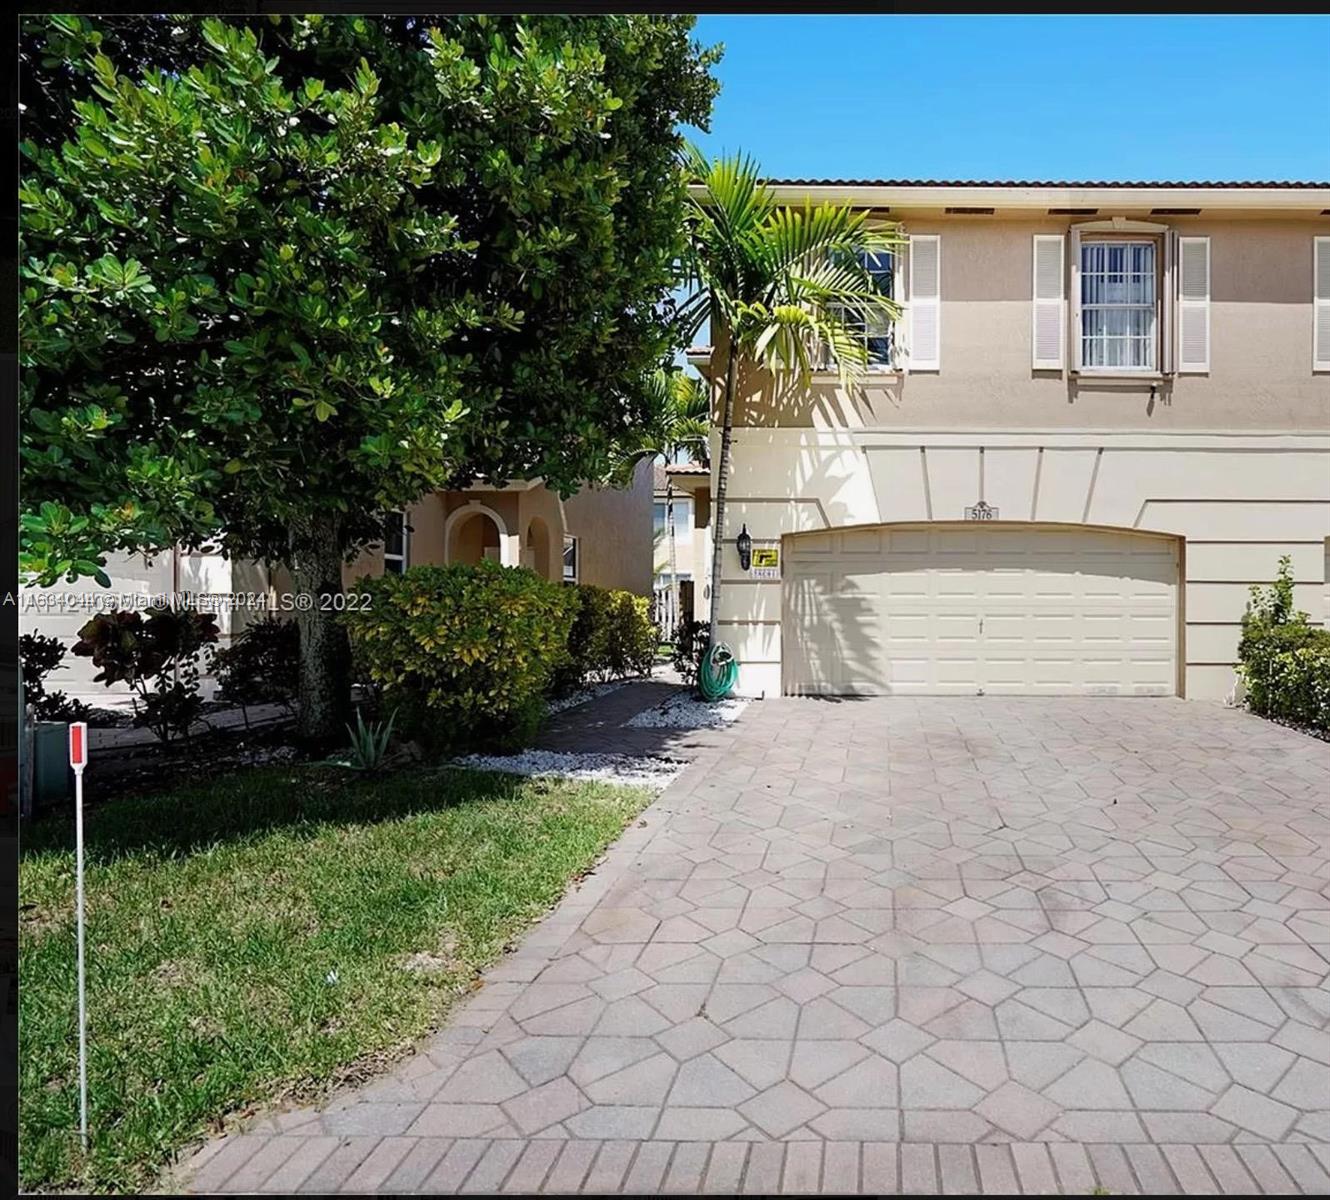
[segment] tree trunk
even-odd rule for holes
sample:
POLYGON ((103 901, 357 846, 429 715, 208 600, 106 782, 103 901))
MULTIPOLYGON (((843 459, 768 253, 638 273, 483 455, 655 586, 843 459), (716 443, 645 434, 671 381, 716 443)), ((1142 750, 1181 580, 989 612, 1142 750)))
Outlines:
MULTIPOLYGON (((671 598, 673 622, 676 628, 680 617, 680 586, 678 578, 676 548, 673 511, 673 488, 672 481, 667 474, 666 504, 667 508, 667 531, 669 551, 669 568, 671 576, 671 598)), ((667 633, 670 640, 673 640, 675 629, 671 628, 667 633)))
POLYGON ((338 519, 332 516, 317 516, 307 525, 290 531, 290 566, 300 643, 297 731, 298 739, 310 747, 330 747, 344 741, 350 706, 350 649, 347 634, 340 622, 343 550, 338 519))
POLYGON ((736 370, 736 358, 732 336, 727 351, 727 363, 722 416, 722 434, 716 474, 716 488, 711 573, 709 635, 711 645, 716 645, 723 554, 725 509, 732 436, 733 404, 736 370))

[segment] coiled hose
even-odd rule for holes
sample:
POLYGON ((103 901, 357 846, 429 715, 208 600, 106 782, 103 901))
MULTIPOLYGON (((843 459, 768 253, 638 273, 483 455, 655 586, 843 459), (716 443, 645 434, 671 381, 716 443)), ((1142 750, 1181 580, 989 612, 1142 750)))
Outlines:
POLYGON ((737 682, 738 676, 738 664, 731 649, 723 643, 716 643, 708 648, 702 659, 698 673, 698 688, 703 698, 708 701, 718 701, 730 694, 737 682))

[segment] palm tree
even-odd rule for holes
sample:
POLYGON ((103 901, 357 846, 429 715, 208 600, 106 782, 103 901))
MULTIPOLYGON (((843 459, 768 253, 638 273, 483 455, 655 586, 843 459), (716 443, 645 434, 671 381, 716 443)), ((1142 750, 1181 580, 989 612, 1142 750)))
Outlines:
POLYGON ((714 535, 710 587, 710 645, 716 647, 727 484, 731 453, 734 394, 740 365, 764 368, 777 375, 795 375, 803 383, 828 352, 845 387, 858 386, 869 359, 863 330, 900 316, 900 305, 880 292, 868 267, 867 255, 898 248, 904 241, 898 225, 870 226, 867 213, 826 203, 794 207, 778 203, 749 156, 736 155, 709 161, 691 146, 686 154, 693 181, 685 216, 687 233, 686 269, 694 292, 681 311, 686 331, 692 336, 709 320, 712 344, 725 355, 720 448, 715 481, 714 535))
MULTIPOLYGON (((640 462, 663 459, 666 466, 682 458, 706 460, 710 419, 709 396, 700 379, 677 370, 660 369, 647 377, 646 396, 651 417, 628 444, 620 449, 614 464, 613 475, 616 482, 627 485, 640 462)), ((674 489, 671 475, 666 474, 666 516, 673 611, 678 615, 680 604, 673 511, 674 489)))

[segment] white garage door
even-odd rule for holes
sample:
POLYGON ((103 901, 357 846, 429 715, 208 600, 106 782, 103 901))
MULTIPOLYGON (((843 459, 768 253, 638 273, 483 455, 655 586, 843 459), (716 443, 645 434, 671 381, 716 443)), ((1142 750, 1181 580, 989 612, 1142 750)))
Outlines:
POLYGON ((882 526, 803 535, 787 540, 782 640, 785 691, 794 694, 1175 694, 1176 688, 1178 548, 1172 539, 1093 529, 1056 529, 975 523, 962 526, 882 526))

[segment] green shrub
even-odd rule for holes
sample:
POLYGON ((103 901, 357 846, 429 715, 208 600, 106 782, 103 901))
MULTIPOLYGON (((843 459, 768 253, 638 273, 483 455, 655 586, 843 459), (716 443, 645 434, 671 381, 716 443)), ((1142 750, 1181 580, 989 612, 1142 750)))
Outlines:
POLYGON ((402 574, 362 580, 358 587, 369 596, 365 608, 343 614, 360 670, 381 693, 383 704, 399 713, 405 733, 431 753, 473 748, 517 746, 534 731, 545 711, 544 697, 555 671, 566 661, 569 636, 576 612, 574 591, 542 579, 530 570, 483 562, 479 565, 417 566, 402 574))
POLYGON ((579 585, 568 589, 575 611, 567 645, 567 657, 553 675, 550 690, 553 696, 565 696, 606 677, 609 669, 609 643, 611 604, 611 592, 593 585, 579 585))
POLYGON ((608 643, 609 674, 613 678, 650 675, 658 639, 656 626, 651 618, 649 600, 645 597, 621 590, 611 592, 608 643))
POLYGON ((216 651, 212 659, 212 669, 218 683, 218 699, 244 707, 269 703, 279 703, 292 707, 298 691, 299 657, 299 629, 296 622, 269 615, 243 629, 229 647, 216 651))
POLYGON ((1330 631, 1309 625, 1307 614, 1293 609, 1293 581, 1289 557, 1282 557, 1275 583, 1266 588, 1254 585, 1243 623, 1243 630, 1239 646, 1239 670, 1246 687, 1245 702, 1253 713, 1330 732, 1330 631))
POLYGON ((119 681, 129 686, 134 697, 135 721, 151 729, 163 742, 185 735, 202 711, 199 661, 201 653, 219 639, 215 616, 185 608, 155 606, 144 611, 118 610, 95 616, 79 630, 79 639, 72 651, 75 656, 91 658, 98 671, 93 680, 110 686, 119 681))
POLYGON ((695 620, 685 616, 680 618, 674 631, 672 661, 683 682, 690 686, 695 685, 701 660, 709 644, 709 625, 707 621, 695 620))
POLYGON ((77 700, 70 699, 63 691, 46 691, 45 678, 61 664, 67 652, 64 643, 58 638, 40 634, 22 634, 19 639, 19 651, 25 704, 32 708, 36 720, 43 721, 85 721, 89 713, 88 706, 77 700))
POLYGON ((572 589, 576 611, 568 641, 568 655, 551 680, 551 695, 568 695, 591 683, 632 676, 649 674, 655 653, 656 629, 650 618, 649 600, 626 591, 602 589, 593 585, 579 585, 572 589))

